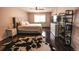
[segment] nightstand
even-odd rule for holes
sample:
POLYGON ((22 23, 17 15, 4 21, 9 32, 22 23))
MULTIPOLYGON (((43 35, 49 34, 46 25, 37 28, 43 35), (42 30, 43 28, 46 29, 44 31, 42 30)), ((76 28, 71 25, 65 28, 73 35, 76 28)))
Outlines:
POLYGON ((10 28, 12 29, 8 29, 6 30, 7 34, 8 37, 12 37, 16 35, 17 35, 17 31, 16 28, 10 28))

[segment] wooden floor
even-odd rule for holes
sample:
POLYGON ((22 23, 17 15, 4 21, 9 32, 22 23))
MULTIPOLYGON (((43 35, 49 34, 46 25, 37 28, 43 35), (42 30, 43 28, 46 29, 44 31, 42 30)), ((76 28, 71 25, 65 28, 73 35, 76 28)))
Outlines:
POLYGON ((52 51, 54 51, 54 49, 53 49, 54 47, 56 51, 73 51, 74 49, 70 46, 65 45, 64 42, 65 44, 64 40, 61 40, 55 39, 54 43, 52 42, 51 42, 50 35, 50 28, 44 28, 44 29, 46 33, 46 40, 50 45, 52 51), (52 45, 50 44, 51 43, 52 43, 52 45))
MULTIPOLYGON (((73 51, 73 48, 70 46, 63 45, 64 43, 64 41, 62 40, 55 39, 55 43, 51 45, 50 43, 52 43, 50 37, 50 28, 43 28, 43 31, 47 32, 46 33, 46 42, 48 42, 50 46, 52 52, 53 51, 55 50, 53 49, 54 47, 56 51, 73 51), (54 45, 56 46, 53 46, 54 45)), ((5 41, 0 42, 0 47, 2 44, 3 43, 12 41, 16 41, 15 37, 16 39, 18 36, 22 37, 20 36, 25 36, 23 35, 17 35, 13 38, 11 38, 11 37, 4 40, 5 41)), ((0 50, 1 50, 1 49, 0 48, 0 50)))

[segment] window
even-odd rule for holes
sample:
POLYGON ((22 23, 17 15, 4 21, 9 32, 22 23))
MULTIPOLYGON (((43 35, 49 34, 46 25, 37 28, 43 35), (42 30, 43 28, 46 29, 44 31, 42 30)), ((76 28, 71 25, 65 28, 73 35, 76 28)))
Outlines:
POLYGON ((57 22, 57 15, 54 15, 53 18, 53 22, 57 22))
POLYGON ((34 18, 34 22, 45 22, 46 19, 44 18, 46 18, 45 15, 41 14, 43 15, 36 15, 35 13, 34 18))

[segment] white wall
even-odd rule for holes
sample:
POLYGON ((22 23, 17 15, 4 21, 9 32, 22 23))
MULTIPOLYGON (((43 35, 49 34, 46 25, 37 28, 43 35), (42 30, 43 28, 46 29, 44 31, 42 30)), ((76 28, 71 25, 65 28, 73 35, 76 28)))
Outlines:
POLYGON ((79 9, 75 11, 77 12, 75 13, 76 15, 75 16, 73 29, 72 37, 71 44, 74 49, 75 50, 79 51, 79 9))
POLYGON ((7 27, 12 27, 12 17, 16 17, 24 19, 27 19, 27 13, 19 8, 4 7, 2 8, 1 6, 0 8, 0 30, 1 28, 0 33, 0 39, 1 37, 0 41, 4 39, 6 35, 5 36, 5 31, 7 27))

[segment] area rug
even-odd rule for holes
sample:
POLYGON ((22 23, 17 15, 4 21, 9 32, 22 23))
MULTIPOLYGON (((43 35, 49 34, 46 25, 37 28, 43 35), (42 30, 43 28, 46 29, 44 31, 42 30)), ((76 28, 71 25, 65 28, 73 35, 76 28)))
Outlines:
MULTIPOLYGON (((35 51, 40 50, 41 47, 45 47, 49 48, 47 49, 50 50, 49 44, 48 43, 44 41, 42 36, 35 36, 31 37, 27 37, 19 38, 16 42, 12 42, 6 45, 6 48, 3 50, 8 51, 35 51)), ((45 48, 43 48, 43 49, 44 49, 45 48)))

